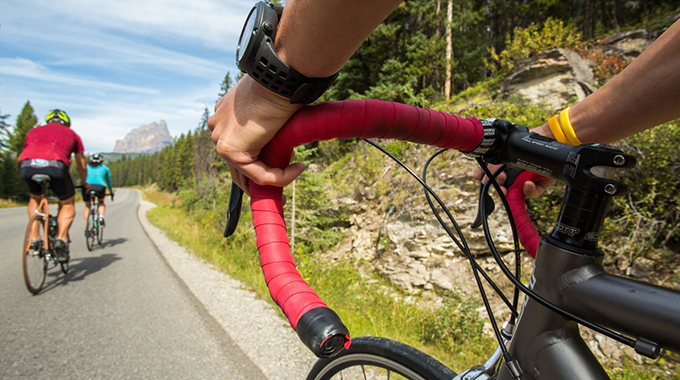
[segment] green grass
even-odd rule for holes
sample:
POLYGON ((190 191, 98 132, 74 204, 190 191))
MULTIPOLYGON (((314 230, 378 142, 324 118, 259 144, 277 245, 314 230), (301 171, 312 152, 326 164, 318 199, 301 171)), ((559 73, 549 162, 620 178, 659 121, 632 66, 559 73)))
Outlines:
POLYGON ((13 200, 9 199, 0 199, 0 210, 1 208, 5 208, 20 207, 25 206, 28 204, 25 202, 17 202, 13 200))

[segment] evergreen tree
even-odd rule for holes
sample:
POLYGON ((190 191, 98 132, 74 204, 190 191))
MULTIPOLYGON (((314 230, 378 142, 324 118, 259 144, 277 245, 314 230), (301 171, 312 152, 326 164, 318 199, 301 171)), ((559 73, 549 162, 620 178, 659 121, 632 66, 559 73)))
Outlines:
POLYGON ((225 95, 229 90, 232 86, 232 80, 228 71, 223 81, 221 84, 220 89, 220 94, 219 92, 218 97, 217 101, 225 95))
POLYGON ((38 123, 37 117, 35 116, 34 111, 29 101, 27 101, 18 117, 13 131, 9 135, 9 149, 16 153, 19 156, 23 150, 26 136, 31 129, 35 127, 38 123))
POLYGON ((10 151, 0 152, 0 198, 24 200, 28 199, 28 192, 19 174, 18 165, 15 155, 10 151))
POLYGON ((210 112, 207 106, 205 106, 204 109, 201 119, 198 125, 197 130, 204 130, 207 128, 208 122, 210 118, 211 117, 210 112))
POLYGON ((8 138, 9 128, 11 126, 4 121, 10 116, 9 114, 3 115, 0 112, 0 150, 7 147, 8 142, 8 138))

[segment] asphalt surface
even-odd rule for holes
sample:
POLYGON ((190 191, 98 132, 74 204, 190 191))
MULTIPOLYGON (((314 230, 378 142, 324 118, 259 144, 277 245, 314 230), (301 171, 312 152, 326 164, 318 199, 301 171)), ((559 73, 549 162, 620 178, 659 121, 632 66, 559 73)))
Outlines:
POLYGON ((34 297, 25 289, 21 269, 21 243, 28 217, 24 208, 0 209, 0 367, 0 379, 28 378, 33 379, 130 379, 261 379, 279 377, 263 374, 261 363, 256 363, 231 338, 240 332, 228 331, 190 290, 145 233, 138 218, 139 193, 131 190, 120 190, 114 203, 107 199, 106 226, 103 245, 89 252, 84 241, 83 204, 78 205, 76 218, 71 229, 71 265, 69 273, 65 275, 57 268, 49 270, 43 291, 34 297))

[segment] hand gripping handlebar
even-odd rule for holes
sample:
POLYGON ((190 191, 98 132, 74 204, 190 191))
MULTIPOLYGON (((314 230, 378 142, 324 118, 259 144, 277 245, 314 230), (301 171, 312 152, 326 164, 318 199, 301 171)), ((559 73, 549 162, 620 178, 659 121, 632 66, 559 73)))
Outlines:
MULTIPOLYGON (((484 137, 481 122, 473 118, 465 119, 444 113, 401 104, 374 100, 350 100, 341 102, 330 102, 304 108, 295 114, 262 151, 260 159, 272 167, 285 168, 289 163, 294 147, 314 141, 335 138, 379 138, 404 140, 467 152, 476 149, 484 137)), ((319 357, 333 356, 350 343, 349 333, 339 318, 317 295, 301 277, 295 266, 290 250, 282 209, 282 188, 258 185, 251 181, 249 185, 253 218, 262 269, 272 298, 283 311, 303 342, 319 357)))
POLYGON ((527 252, 532 258, 536 258, 536 254, 540 238, 538 233, 527 213, 525 203, 525 196, 523 190, 524 184, 528 181, 536 182, 545 178, 538 174, 524 170, 510 183, 505 182, 508 186, 506 198, 510 207, 511 213, 516 225, 519 240, 527 252))
MULTIPOLYGON (((330 102, 304 108, 297 112, 263 149, 260 156, 261 160, 272 167, 285 168, 289 163, 294 147, 315 141, 336 138, 373 138, 396 139, 445 148, 455 149, 467 153, 479 148, 484 139, 485 130, 480 121, 474 118, 464 118, 432 110, 396 103, 373 100, 349 100, 340 102, 330 102)), ((318 296, 301 277, 292 258, 283 215, 282 188, 258 185, 251 181, 249 185, 253 222, 256 234, 261 266, 271 297, 282 310, 304 344, 319 357, 331 357, 349 346, 351 340, 347 329, 336 315, 318 296)), ((521 191, 514 204, 519 205, 528 221, 523 204, 523 195, 521 191)), ((522 188, 522 177, 515 182, 517 187, 522 188)), ((233 224, 226 229, 233 232, 233 224)), ((534 246, 539 242, 536 235, 534 246)), ((521 230, 526 228, 523 222, 521 230)))

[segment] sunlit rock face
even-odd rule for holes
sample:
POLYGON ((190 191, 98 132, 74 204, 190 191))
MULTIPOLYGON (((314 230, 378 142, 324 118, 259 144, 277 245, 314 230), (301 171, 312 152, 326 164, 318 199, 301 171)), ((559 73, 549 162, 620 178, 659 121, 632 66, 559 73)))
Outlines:
POLYGON ((124 139, 116 141, 113 153, 153 153, 161 150, 166 146, 172 145, 173 141, 172 137, 169 132, 166 122, 163 119, 159 122, 155 122, 138 127, 127 134, 124 139))

